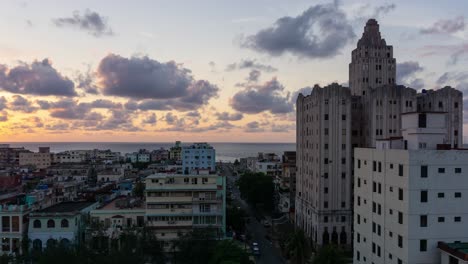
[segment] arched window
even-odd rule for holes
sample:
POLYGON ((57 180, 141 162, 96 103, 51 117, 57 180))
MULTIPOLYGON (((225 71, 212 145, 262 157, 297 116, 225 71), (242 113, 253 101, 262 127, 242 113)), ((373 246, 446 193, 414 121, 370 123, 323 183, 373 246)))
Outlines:
POLYGON ((51 219, 50 218, 47 222, 47 227, 50 228, 54 228, 55 226, 55 221, 51 219))
POLYGON ((33 248, 36 250, 42 250, 42 241, 39 239, 35 239, 33 242, 33 248))
POLYGON ((64 238, 60 241, 61 246, 65 247, 69 247, 70 245, 70 241, 68 239, 64 238))
POLYGON ((57 245, 57 241, 55 239, 49 238, 51 239, 48 239, 46 244, 47 246, 47 248, 54 247, 57 245))
POLYGON ((69 227, 69 223, 67 219, 63 219, 61 222, 61 226, 62 228, 66 228, 69 227))
POLYGON ((41 228, 41 221, 36 219, 35 221, 34 219, 33 226, 35 228, 41 228))

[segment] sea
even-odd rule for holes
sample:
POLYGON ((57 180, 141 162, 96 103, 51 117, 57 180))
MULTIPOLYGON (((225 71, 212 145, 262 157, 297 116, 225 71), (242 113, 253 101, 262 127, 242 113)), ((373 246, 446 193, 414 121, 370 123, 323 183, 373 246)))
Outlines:
MULTIPOLYGON (((140 150, 141 149, 154 150, 162 147, 168 149, 174 145, 174 142, 156 143, 112 142, 11 142, 13 143, 3 142, 2 144, 8 144, 12 147, 23 147, 29 150, 36 152, 38 151, 38 147, 50 147, 51 152, 60 152, 68 150, 79 150, 98 149, 105 150, 109 149, 116 152, 121 152, 122 155, 140 150)), ((275 153, 281 156, 284 151, 295 151, 296 149, 295 143, 226 143, 214 142, 209 144, 213 146, 216 150, 216 161, 232 162, 240 158, 257 156, 259 152, 270 153, 275 153)), ((189 145, 190 143, 183 142, 182 145, 189 145)))

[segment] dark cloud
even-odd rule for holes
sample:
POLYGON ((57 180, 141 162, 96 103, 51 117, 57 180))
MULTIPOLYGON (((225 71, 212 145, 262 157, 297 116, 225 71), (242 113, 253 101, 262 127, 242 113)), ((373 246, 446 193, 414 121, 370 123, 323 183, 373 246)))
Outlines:
POLYGON ((276 72, 277 70, 278 69, 272 66, 256 62, 256 60, 254 59, 243 59, 238 63, 234 63, 227 65, 226 70, 227 71, 231 71, 239 69, 253 69, 266 72, 276 72))
POLYGON ((466 26, 465 21, 463 16, 458 16, 458 17, 451 19, 440 20, 436 22, 429 28, 422 29, 421 28, 420 33, 425 34, 450 34, 455 33, 459 31, 464 31, 466 26))
POLYGON ((75 96, 77 95, 74 89, 74 83, 70 80, 59 73, 56 69, 52 67, 51 62, 47 59, 40 61, 36 61, 30 64, 23 63, 13 68, 9 68, 4 65, 0 65, 0 88, 11 93, 40 95, 45 96, 53 95, 58 96, 75 96))
POLYGON ((139 127, 134 126, 132 121, 135 117, 132 113, 128 111, 116 110, 109 110, 110 114, 109 116, 97 125, 95 129, 98 130, 118 130, 122 131, 131 132, 141 131, 143 129, 137 128, 139 127))
POLYGON ((8 121, 8 113, 5 111, 0 111, 0 122, 3 122, 8 121))
POLYGON ((301 93, 305 96, 310 95, 312 91, 313 87, 310 87, 309 86, 301 88, 293 93, 291 97, 291 101, 295 106, 297 99, 298 95, 301 93))
POLYGON ((397 80, 395 81, 399 84, 403 84, 411 87, 417 89, 423 88, 424 86, 424 82, 422 79, 418 78, 415 77, 416 74, 423 71, 424 69, 418 62, 414 61, 408 61, 406 62, 398 63, 396 69, 396 74, 397 80))
POLYGON ((89 71, 85 72, 87 73, 79 73, 76 78, 76 80, 77 88, 82 89, 85 93, 92 94, 99 94, 99 92, 98 88, 95 84, 95 74, 89 71))
POLYGON ((264 130, 265 129, 261 127, 259 122, 255 121, 254 121, 246 124, 246 127, 244 131, 250 133, 263 132, 264 130))
POLYGON ((8 109, 15 111, 18 111, 27 113, 31 113, 37 111, 38 109, 37 107, 33 106, 33 103, 27 99, 19 95, 15 95, 11 98, 14 99, 8 103, 8 109))
POLYGON ((133 57, 129 59, 114 54, 110 54, 101 60, 97 71, 99 82, 102 87, 102 92, 106 95, 119 96, 139 100, 146 99, 155 101, 148 101, 145 103, 147 108, 154 110, 174 109, 182 111, 194 110, 208 103, 210 99, 218 95, 219 88, 205 80, 194 80, 189 70, 178 65, 174 62, 161 63, 146 57, 133 57))
POLYGON ((145 124, 156 124, 157 122, 157 118, 155 113, 151 113, 150 115, 145 117, 142 122, 145 124))
POLYGON ((295 124, 281 124, 275 125, 277 124, 272 124, 271 128, 271 132, 280 133, 285 133, 291 131, 289 130, 294 130, 296 128, 295 124))
POLYGON ((101 114, 92 111, 92 109, 97 108, 114 109, 118 109, 122 107, 121 104, 117 104, 112 102, 108 100, 100 99, 93 101, 89 103, 80 103, 76 100, 66 98, 56 101, 51 101, 37 100, 36 102, 41 109, 49 111, 51 117, 63 119, 78 120, 98 120, 102 118, 101 114))
POLYGON ((241 113, 235 113, 222 112, 214 114, 216 115, 218 120, 223 121, 237 121, 242 119, 243 118, 243 114, 241 113))
POLYGON ((242 113, 254 114, 266 111, 268 111, 274 114, 287 113, 293 111, 293 103, 290 102, 289 98, 289 94, 285 96, 281 94, 284 90, 284 86, 278 82, 276 78, 273 79, 261 85, 253 84, 245 84, 243 90, 237 93, 231 98, 230 103, 231 107, 242 113))
POLYGON ((0 99, 0 111, 6 109, 7 107, 7 99, 3 96, 1 96, 0 99))
POLYGON ((197 111, 191 111, 193 112, 189 112, 185 115, 188 117, 197 118, 201 117, 200 113, 197 111))
POLYGON ((283 17, 277 20, 273 26, 262 30, 253 35, 249 36, 243 40, 242 46, 249 48, 275 56, 279 56, 288 52, 300 57, 306 57, 314 59, 321 58, 329 58, 338 54, 344 46, 354 40, 355 34, 352 27, 345 14, 336 4, 326 4, 313 6, 296 17, 283 17))
POLYGON ((95 37, 108 36, 114 34, 107 22, 107 19, 96 12, 87 10, 82 14, 78 11, 74 12, 72 17, 65 17, 61 18, 53 19, 54 24, 59 27, 71 27, 86 31, 87 32, 95 37))
POLYGON ((437 79, 436 84, 440 86, 445 86, 449 85, 454 86, 458 85, 458 84, 466 82, 468 79, 468 72, 446 72, 443 74, 437 79))
POLYGON ((248 78, 247 76, 247 81, 250 82, 256 82, 258 81, 261 74, 261 72, 257 70, 253 70, 251 71, 250 72, 248 78))

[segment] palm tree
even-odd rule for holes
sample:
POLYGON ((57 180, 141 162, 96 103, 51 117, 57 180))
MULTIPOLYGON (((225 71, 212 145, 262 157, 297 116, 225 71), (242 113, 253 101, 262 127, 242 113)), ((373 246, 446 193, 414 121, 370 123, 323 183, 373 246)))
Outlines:
POLYGON ((346 259, 342 250, 336 246, 334 245, 328 245, 321 248, 314 259, 313 264, 344 264, 348 263, 346 259))
POLYGON ((310 245, 303 231, 299 229, 296 229, 291 235, 288 239, 286 243, 286 249, 291 258, 292 263, 301 264, 302 264, 306 263, 308 259, 309 259, 311 254, 311 250, 310 245))

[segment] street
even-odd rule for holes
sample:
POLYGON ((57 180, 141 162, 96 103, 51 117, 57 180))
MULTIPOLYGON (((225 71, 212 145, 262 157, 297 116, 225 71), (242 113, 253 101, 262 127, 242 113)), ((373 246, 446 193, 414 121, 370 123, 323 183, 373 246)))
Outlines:
MULTIPOLYGON (((236 178, 233 174, 233 170, 231 166, 227 164, 223 164, 223 175, 227 176, 226 181, 227 185, 231 187, 232 194, 233 200, 233 204, 237 205, 247 212, 249 216, 250 220, 246 225, 247 232, 252 238, 251 242, 256 242, 259 244, 260 252, 260 256, 257 256, 256 259, 257 263, 264 264, 280 264, 285 263, 280 253, 279 249, 274 247, 271 241, 270 241, 265 237, 268 233, 266 229, 256 218, 256 214, 245 201, 241 198, 239 190, 235 184, 236 178)), ((246 245, 250 247, 252 245, 246 245)))

